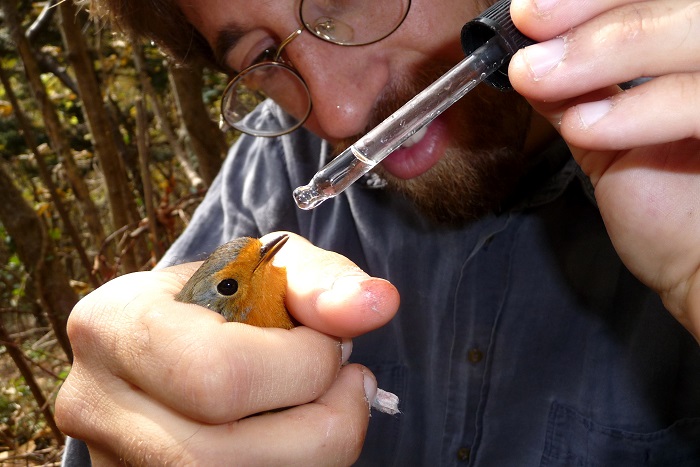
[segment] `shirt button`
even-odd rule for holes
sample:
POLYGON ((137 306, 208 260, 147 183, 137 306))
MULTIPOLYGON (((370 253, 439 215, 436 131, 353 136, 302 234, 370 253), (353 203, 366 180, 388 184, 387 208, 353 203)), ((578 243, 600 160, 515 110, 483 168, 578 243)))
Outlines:
POLYGON ((483 358, 483 352, 477 348, 473 348, 468 351, 468 353, 467 358, 470 363, 474 364, 478 364, 483 358))
POLYGON ((458 460, 462 462, 466 462, 469 461, 470 455, 470 449, 466 447, 461 447, 457 452, 457 456, 458 460))

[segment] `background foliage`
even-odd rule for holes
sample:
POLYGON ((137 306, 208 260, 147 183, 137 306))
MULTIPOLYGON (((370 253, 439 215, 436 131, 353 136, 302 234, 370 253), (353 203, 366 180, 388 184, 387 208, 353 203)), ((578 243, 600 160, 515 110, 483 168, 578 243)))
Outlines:
POLYGON ((36 1, 0 0, 0 148, 0 432, 0 464, 58 464, 64 439, 53 423, 52 408, 55 396, 70 367, 72 353, 65 337, 65 320, 75 301, 102 283, 118 275, 151 268, 184 227, 218 169, 232 136, 221 134, 215 123, 219 97, 228 78, 203 69, 179 67, 167 60, 153 45, 139 42, 89 20, 88 14, 68 1, 36 1))

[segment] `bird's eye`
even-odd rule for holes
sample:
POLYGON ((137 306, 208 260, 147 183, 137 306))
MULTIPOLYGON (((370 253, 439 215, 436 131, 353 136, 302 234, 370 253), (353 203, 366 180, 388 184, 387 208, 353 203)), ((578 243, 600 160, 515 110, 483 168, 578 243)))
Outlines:
POLYGON ((217 291, 221 294, 226 296, 230 296, 236 293, 238 289, 238 284, 236 280, 232 279, 223 279, 217 286, 217 291))

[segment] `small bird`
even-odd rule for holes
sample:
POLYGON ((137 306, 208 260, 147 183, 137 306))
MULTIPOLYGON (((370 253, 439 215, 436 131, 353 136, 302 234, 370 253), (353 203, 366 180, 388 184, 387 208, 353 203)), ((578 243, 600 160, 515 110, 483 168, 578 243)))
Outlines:
POLYGON ((271 260, 289 238, 288 234, 283 234, 263 244, 260 240, 248 237, 237 238, 217 248, 204 262, 175 297, 177 301, 196 304, 210 309, 224 316, 227 321, 234 321, 260 327, 274 327, 292 329, 295 325, 284 304, 287 283, 285 269, 273 266, 271 260))

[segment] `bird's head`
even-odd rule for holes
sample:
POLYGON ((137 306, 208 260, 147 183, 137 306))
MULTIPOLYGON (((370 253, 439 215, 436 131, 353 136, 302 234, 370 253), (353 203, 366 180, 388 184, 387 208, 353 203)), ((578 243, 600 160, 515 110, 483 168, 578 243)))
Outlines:
POLYGON ((198 304, 219 313, 229 321, 241 322, 258 326, 292 328, 292 324, 284 304, 284 297, 286 289, 286 270, 273 266, 271 260, 288 239, 288 235, 284 234, 264 243, 257 239, 247 237, 235 239, 217 248, 195 273, 175 298, 179 301, 198 304))

